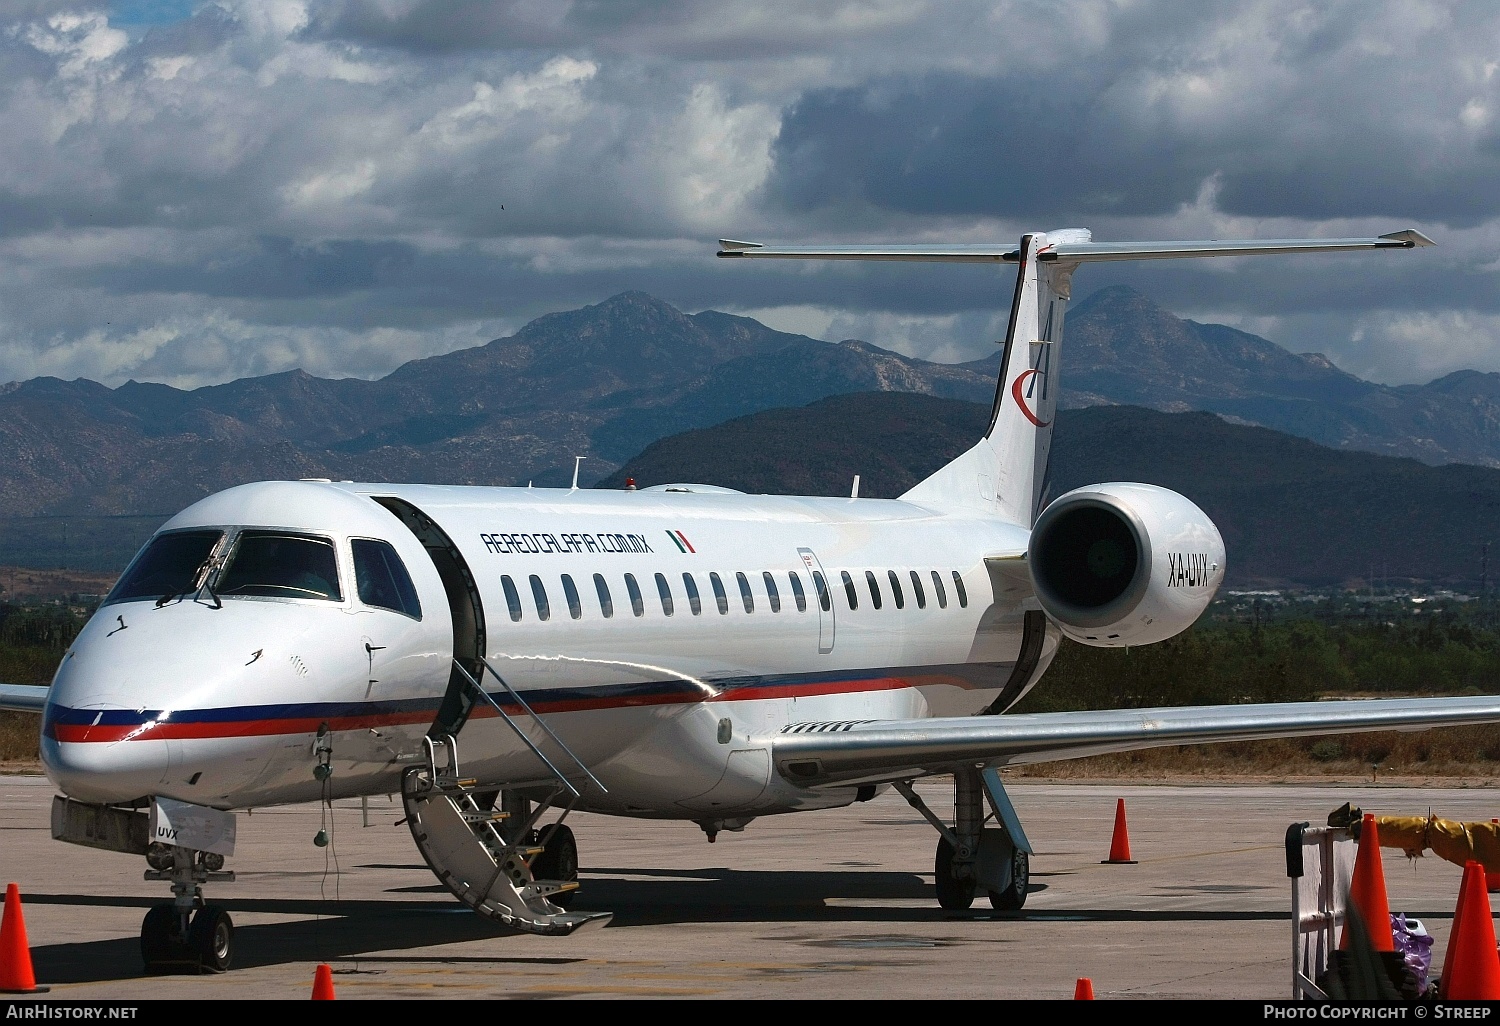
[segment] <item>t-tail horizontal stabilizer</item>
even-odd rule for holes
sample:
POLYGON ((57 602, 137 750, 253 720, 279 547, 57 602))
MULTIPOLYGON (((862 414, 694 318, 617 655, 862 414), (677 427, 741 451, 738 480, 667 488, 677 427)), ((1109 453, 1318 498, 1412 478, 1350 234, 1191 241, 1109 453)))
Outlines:
MULTIPOLYGON (((1341 252, 1386 249, 1406 249, 1436 245, 1431 239, 1413 228, 1371 238, 1170 241, 1102 243, 1078 236, 1088 234, 1086 229, 1064 229, 1036 235, 1042 243, 1037 254, 1040 262, 1067 261, 1083 262, 1322 252, 1341 252)), ((1023 251, 1019 247, 985 244, 927 244, 855 246, 771 246, 750 242, 720 240, 718 257, 729 258, 1020 263, 1023 251)))

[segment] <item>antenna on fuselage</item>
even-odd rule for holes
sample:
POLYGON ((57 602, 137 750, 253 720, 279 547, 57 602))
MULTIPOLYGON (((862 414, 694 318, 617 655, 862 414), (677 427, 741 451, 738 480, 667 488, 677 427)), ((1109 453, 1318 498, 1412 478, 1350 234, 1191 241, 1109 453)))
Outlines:
POLYGON ((575 456, 575 466, 572 480, 571 489, 575 491, 579 488, 579 472, 581 463, 588 456, 575 456))
POLYGON ((853 478, 850 499, 857 499, 859 495, 860 475, 856 474, 853 478))

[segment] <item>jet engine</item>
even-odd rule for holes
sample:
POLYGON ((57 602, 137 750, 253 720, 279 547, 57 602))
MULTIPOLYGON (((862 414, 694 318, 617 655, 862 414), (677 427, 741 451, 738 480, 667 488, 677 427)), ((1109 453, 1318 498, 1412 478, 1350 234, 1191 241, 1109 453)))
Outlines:
POLYGON ((1198 506, 1178 493, 1154 485, 1116 482, 1092 485, 1070 491, 1048 504, 1036 521, 1029 543, 1028 560, 1037 598, 1047 614, 1074 640, 1095 647, 1118 647, 1153 643, 1172 637, 1191 625, 1208 605, 1224 578, 1225 548, 1218 529, 1198 506))

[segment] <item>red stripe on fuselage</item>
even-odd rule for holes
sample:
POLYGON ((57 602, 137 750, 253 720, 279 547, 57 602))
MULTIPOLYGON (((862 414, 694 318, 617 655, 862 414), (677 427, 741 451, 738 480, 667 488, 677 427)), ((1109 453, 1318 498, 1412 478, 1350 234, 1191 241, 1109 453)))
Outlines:
MULTIPOLYGON (((286 718, 113 725, 54 724, 50 730, 57 741, 67 743, 94 743, 130 740, 206 739, 316 733, 325 723, 332 732, 431 722, 432 711, 333 717, 290 717, 286 718)), ((540 714, 691 703, 766 700, 896 690, 904 688, 939 685, 972 689, 968 681, 952 676, 867 678, 863 680, 737 688, 721 694, 689 698, 676 694, 566 699, 532 703, 533 711, 540 714)), ((499 715, 491 706, 479 706, 470 714, 475 718, 493 718, 499 715)), ((522 715, 519 706, 503 702, 510 715, 522 715)))

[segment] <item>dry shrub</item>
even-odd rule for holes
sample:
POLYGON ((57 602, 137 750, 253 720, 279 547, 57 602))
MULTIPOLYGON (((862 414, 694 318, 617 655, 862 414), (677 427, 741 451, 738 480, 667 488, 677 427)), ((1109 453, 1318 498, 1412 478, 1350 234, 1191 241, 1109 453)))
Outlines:
POLYGON ((36 763, 39 757, 38 747, 40 724, 40 716, 32 713, 0 712, 0 764, 16 762, 29 765, 36 763))
POLYGON ((0 682, 12 684, 49 685, 63 653, 48 647, 0 644, 0 682))

